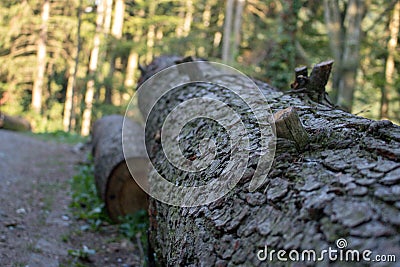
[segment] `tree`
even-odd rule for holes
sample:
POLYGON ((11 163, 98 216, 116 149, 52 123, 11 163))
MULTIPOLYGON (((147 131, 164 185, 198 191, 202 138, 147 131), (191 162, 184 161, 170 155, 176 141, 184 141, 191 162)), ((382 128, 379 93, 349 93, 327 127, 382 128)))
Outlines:
POLYGON ((183 26, 183 36, 188 36, 190 32, 193 18, 193 14, 194 10, 193 1, 191 0, 187 0, 186 2, 185 0, 186 6, 186 13, 183 26))
POLYGON ((69 1, 5 0, 0 2, 0 93, 9 92, 9 101, 2 106, 2 110, 12 115, 25 115, 30 119, 34 130, 75 130, 75 125, 90 125, 90 120, 108 114, 121 112, 127 101, 125 91, 130 94, 135 85, 138 63, 149 62, 153 56, 164 54, 191 55, 217 61, 221 59, 249 75, 268 82, 277 88, 286 89, 293 80, 292 68, 301 65, 309 65, 318 61, 331 58, 335 60, 332 85, 327 88, 335 103, 350 103, 353 110, 372 118, 386 117, 398 121, 398 71, 396 67, 399 61, 396 42, 395 6, 398 0, 352 0, 296 1, 282 0, 226 0, 188 1, 178 0, 130 1, 116 0, 113 7, 112 0, 97 1, 82 0, 83 4, 80 35, 78 31, 79 18, 76 14, 80 0, 69 1), (102 3, 104 16, 100 33, 100 43, 95 72, 89 70, 96 58, 87 55, 96 55, 96 9, 92 12, 89 7, 95 3, 102 3), (44 7, 49 1, 49 16, 46 22, 44 7), (40 116, 34 114, 33 109, 40 112, 40 116), (39 55, 45 55, 44 60, 39 59, 39 55), (94 95, 90 101, 91 89, 94 95))
POLYGON ((234 24, 233 31, 233 39, 232 54, 233 56, 237 55, 239 46, 240 46, 241 38, 242 17, 245 4, 246 0, 237 0, 237 4, 235 12, 234 24))
POLYGON ((222 56, 222 61, 226 63, 230 63, 233 59, 233 56, 231 52, 231 39, 233 14, 234 6, 234 0, 227 0, 226 5, 226 9, 224 27, 223 37, 222 56))
POLYGON ((48 27, 48 23, 50 12, 50 0, 45 0, 42 7, 42 13, 41 15, 42 21, 40 33, 38 41, 37 64, 37 71, 32 90, 32 108, 36 113, 40 113, 42 106, 42 92, 44 84, 45 79, 46 63, 47 52, 46 51, 46 44, 48 27))
MULTIPOLYGON (((109 44, 109 49, 115 50, 116 45, 115 44, 121 40, 123 31, 123 26, 125 9, 125 5, 124 0, 116 0, 115 5, 114 14, 114 18, 111 32, 111 36, 109 44)), ((110 51, 111 57, 110 61, 110 65, 107 80, 105 84, 105 104, 111 104, 112 102, 113 77, 115 71, 116 61, 117 60, 116 51, 110 51)))
POLYGON ((360 59, 359 54, 360 46, 362 38, 362 30, 361 28, 363 19, 366 13, 366 2, 362 0, 350 0, 345 2, 338 0, 324 0, 325 20, 328 32, 331 51, 335 62, 335 68, 333 80, 333 85, 336 95, 336 103, 347 110, 351 112, 353 103, 354 91, 356 87, 356 78, 360 59))
POLYGON ((82 0, 80 0, 78 8, 78 14, 77 37, 77 43, 75 53, 75 58, 74 62, 71 66, 69 71, 70 75, 68 81, 65 99, 63 118, 63 130, 67 132, 71 130, 71 119, 74 119, 75 116, 74 111, 74 100, 73 102, 74 94, 74 90, 76 86, 76 82, 78 70, 79 62, 79 57, 81 49, 81 36, 82 14, 82 0))
POLYGON ((389 107, 392 95, 394 94, 394 87, 395 65, 395 57, 397 53, 397 47, 399 35, 400 21, 400 1, 398 1, 394 7, 391 18, 389 24, 389 28, 390 36, 388 41, 387 46, 388 55, 386 61, 385 73, 385 77, 386 83, 384 87, 381 87, 382 96, 381 98, 381 102, 380 117, 383 119, 389 119, 389 107))
POLYGON ((139 54, 133 49, 131 49, 128 59, 127 65, 126 68, 126 73, 125 77, 124 86, 129 87, 133 87, 135 83, 135 75, 139 62, 139 54))
MULTIPOLYGON (((154 50, 155 40, 155 35, 156 27, 155 23, 151 23, 148 27, 147 36, 147 48, 146 59, 147 63, 150 63, 153 57, 154 53, 153 48, 154 50)), ((154 0, 149 2, 148 12, 148 16, 150 20, 154 19, 155 14, 156 15, 157 2, 158 1, 154 0)))
POLYGON ((85 103, 85 108, 83 113, 81 131, 81 135, 86 136, 90 133, 91 118, 93 102, 95 87, 96 72, 97 70, 102 36, 105 19, 105 11, 107 8, 107 1, 103 0, 99 5, 98 3, 96 14, 97 14, 96 25, 96 32, 94 36, 93 44, 93 48, 91 52, 89 67, 89 79, 86 86, 85 103))
POLYGON ((190 33, 193 16, 194 9, 193 2, 192 0, 187 0, 189 1, 181 1, 181 10, 178 15, 182 22, 176 28, 176 36, 179 37, 186 37, 190 33))

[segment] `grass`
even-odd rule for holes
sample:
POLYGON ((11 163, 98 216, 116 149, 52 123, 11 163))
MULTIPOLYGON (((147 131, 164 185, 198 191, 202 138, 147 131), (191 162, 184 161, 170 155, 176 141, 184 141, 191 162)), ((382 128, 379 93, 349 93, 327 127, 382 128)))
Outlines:
POLYGON ((50 132, 43 132, 37 133, 27 132, 26 135, 34 137, 40 140, 47 141, 51 141, 59 143, 74 144, 83 143, 87 141, 89 137, 84 137, 78 134, 74 133, 70 133, 59 130, 58 131, 50 132))

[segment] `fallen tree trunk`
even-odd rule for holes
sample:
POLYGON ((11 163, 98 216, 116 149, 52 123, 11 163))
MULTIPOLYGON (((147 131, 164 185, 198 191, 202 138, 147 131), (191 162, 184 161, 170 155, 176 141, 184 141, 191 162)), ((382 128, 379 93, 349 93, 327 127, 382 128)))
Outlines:
POLYGON ((148 198, 144 191, 141 189, 132 177, 127 165, 127 162, 136 179, 146 180, 148 171, 148 161, 144 145, 144 139, 142 127, 135 122, 128 120, 124 121, 124 117, 119 115, 112 115, 101 118, 94 123, 92 138, 93 148, 92 152, 94 159, 95 171, 95 179, 97 190, 100 196, 105 202, 106 209, 111 219, 117 221, 120 216, 131 214, 140 209, 147 209, 148 203, 148 198), (130 143, 123 151, 122 141, 130 143), (122 135, 123 125, 124 123, 124 139, 122 135))
MULTIPOLYGON (((369 250, 373 251, 368 256, 372 261, 376 255, 400 255, 400 127, 386 121, 374 121, 360 117, 310 101, 303 100, 296 95, 286 95, 264 83, 255 81, 268 100, 272 113, 278 112, 276 118, 283 119, 282 110, 288 108, 297 110, 293 120, 298 115, 308 135, 296 144, 296 138, 290 140, 284 136, 278 136, 274 160, 266 182, 255 191, 248 190, 256 167, 259 135, 250 131, 250 155, 243 178, 229 193, 209 204, 191 207, 172 206, 150 197, 150 241, 160 265, 166 266, 280 266, 286 263, 277 260, 277 250, 286 250, 286 260, 290 251, 316 250, 318 259, 322 250, 331 248, 344 253, 345 249, 362 251, 369 250), (304 140, 309 142, 304 148, 304 140)), ((175 84, 176 80, 184 79, 175 72, 162 76, 162 81, 152 83, 152 87, 140 92, 139 103, 147 103, 141 109, 146 120, 146 144, 154 167, 149 173, 150 193, 158 193, 161 189, 152 184, 160 174, 173 183, 190 186, 212 181, 233 170, 228 154, 235 149, 225 149, 230 138, 225 130, 219 126, 203 119, 194 120, 181 130, 179 135, 180 147, 186 159, 194 161, 201 153, 201 140, 213 139, 217 148, 216 160, 205 170, 191 173, 176 169, 173 164, 167 162, 163 151, 175 140, 166 138, 161 142, 164 122, 178 105, 193 98, 214 97, 230 105, 245 123, 247 129, 257 129, 257 123, 251 119, 253 113, 231 93, 207 83, 181 85, 180 90, 165 94, 154 107, 148 107, 149 103, 155 103, 153 93, 162 85, 168 88, 168 83, 175 84)), ((157 69, 157 61, 153 62, 148 72, 144 71, 146 78, 163 68, 174 64, 169 60, 157 69)), ((322 261, 327 265, 343 266, 346 262, 330 258, 325 254, 322 261)), ((204 76, 211 81, 210 72, 204 76)), ((367 264, 366 259, 360 258, 361 263, 367 264)), ((220 81, 228 77, 221 75, 220 81)), ((317 264, 312 259, 308 263, 317 264)))
POLYGON ((31 126, 30 122, 25 119, 21 117, 15 116, 11 116, 4 114, 0 112, 0 128, 1 128, 14 131, 29 131, 31 130, 31 126))

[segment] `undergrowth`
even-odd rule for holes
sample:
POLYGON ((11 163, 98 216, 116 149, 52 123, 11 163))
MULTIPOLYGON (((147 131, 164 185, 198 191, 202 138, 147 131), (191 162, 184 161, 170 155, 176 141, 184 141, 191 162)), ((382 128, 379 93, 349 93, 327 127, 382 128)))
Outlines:
MULTIPOLYGON (((86 163, 79 165, 78 172, 71 180, 72 201, 70 205, 74 217, 80 220, 83 220, 87 223, 80 229, 84 231, 88 230, 93 231, 100 231, 102 226, 111 224, 113 223, 107 214, 103 201, 98 197, 94 176, 94 166, 92 157, 90 155, 86 163)), ((143 249, 147 251, 147 240, 148 218, 146 210, 141 210, 136 213, 119 218, 120 222, 119 226, 119 234, 123 237, 130 239, 134 243, 140 242, 143 249)), ((70 251, 69 254, 76 257, 81 258, 88 253, 82 253, 80 251, 70 251)), ((148 254, 144 251, 143 252, 143 257, 148 254)))
POLYGON ((78 173, 72 178, 71 183, 72 199, 71 206, 73 213, 73 215, 79 219, 86 221, 88 226, 91 230, 96 230, 100 227, 103 222, 111 222, 107 214, 106 213, 103 201, 98 197, 94 177, 94 166, 93 161, 90 155, 87 162, 79 166, 78 173))

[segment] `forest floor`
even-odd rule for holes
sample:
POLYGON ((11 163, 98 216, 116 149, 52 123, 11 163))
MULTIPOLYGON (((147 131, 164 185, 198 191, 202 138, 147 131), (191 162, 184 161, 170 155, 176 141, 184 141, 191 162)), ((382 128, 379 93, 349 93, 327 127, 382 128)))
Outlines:
POLYGON ((138 246, 120 235, 116 225, 104 225, 97 231, 84 230, 85 222, 74 217, 69 206, 71 202, 71 196, 70 181, 76 171, 76 166, 85 160, 89 151, 81 146, 64 144, 51 141, 44 141, 28 135, 4 130, 0 130, 0 266, 27 266, 31 267, 74 266, 141 266, 138 250, 138 246))

